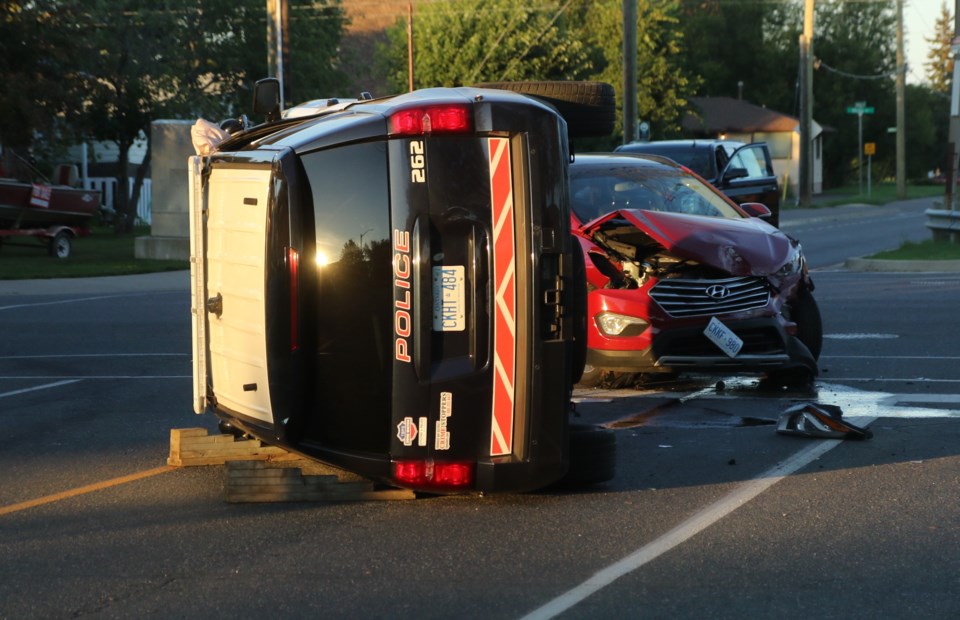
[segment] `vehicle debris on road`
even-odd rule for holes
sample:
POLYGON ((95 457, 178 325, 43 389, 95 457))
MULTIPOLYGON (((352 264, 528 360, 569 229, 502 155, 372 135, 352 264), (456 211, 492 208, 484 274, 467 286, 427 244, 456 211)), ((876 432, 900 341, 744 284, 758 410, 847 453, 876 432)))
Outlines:
POLYGON ((778 423, 777 430, 778 434, 815 438, 854 439, 868 439, 874 435, 868 429, 862 428, 842 419, 842 409, 834 405, 810 403, 802 403, 789 408, 781 414, 778 423))

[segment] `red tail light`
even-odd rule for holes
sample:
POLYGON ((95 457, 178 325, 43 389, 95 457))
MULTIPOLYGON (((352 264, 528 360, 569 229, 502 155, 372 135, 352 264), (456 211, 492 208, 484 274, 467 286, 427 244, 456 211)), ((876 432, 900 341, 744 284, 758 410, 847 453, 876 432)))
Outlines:
POLYGON ((455 104, 448 105, 416 107, 395 112, 389 117, 390 135, 418 135, 434 133, 471 133, 473 127, 471 111, 469 105, 455 104))
POLYGON ((425 489, 450 490, 464 490, 473 486, 474 463, 470 462, 438 462, 430 460, 393 461, 393 478, 402 485, 425 489))
POLYGON ((287 247, 287 262, 289 278, 290 304, 290 350, 295 352, 298 348, 298 288, 299 254, 294 248, 287 247))

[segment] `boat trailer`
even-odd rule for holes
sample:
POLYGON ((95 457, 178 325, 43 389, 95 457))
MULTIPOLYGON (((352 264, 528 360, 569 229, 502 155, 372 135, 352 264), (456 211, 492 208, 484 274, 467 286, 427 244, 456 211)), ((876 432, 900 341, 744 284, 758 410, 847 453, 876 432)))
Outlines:
POLYGON ((90 234, 90 229, 82 226, 52 225, 47 227, 35 227, 20 229, 0 229, 0 246, 9 244, 14 245, 31 246, 35 244, 19 243, 15 241, 8 241, 8 239, 33 238, 39 240, 47 249, 50 256, 62 259, 68 258, 71 252, 73 239, 90 234))

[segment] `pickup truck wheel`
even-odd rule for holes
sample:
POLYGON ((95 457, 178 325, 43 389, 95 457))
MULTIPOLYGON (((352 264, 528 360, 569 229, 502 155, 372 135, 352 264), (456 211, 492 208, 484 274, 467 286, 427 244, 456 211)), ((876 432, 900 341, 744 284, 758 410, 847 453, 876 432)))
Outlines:
POLYGON ((53 237, 49 243, 48 250, 50 256, 62 259, 68 258, 71 252, 71 241, 70 234, 64 231, 60 231, 53 237))
POLYGON ((579 486, 597 484, 611 480, 615 476, 616 464, 616 437, 614 431, 598 426, 572 423, 570 427, 569 438, 569 471, 561 483, 565 486, 579 486))
POLYGON ((614 86, 603 82, 583 81, 521 81, 517 82, 491 82, 476 84, 475 87, 506 90, 534 97, 552 105, 567 122, 569 135, 573 137, 593 137, 608 136, 612 134, 615 126, 616 115, 614 86))

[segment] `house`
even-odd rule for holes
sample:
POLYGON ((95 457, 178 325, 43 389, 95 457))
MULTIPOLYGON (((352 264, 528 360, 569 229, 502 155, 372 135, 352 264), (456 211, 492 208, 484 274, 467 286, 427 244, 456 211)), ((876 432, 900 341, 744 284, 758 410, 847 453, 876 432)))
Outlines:
MULTIPOLYGON (((773 159, 774 169, 783 187, 788 187, 791 195, 798 196, 800 148, 799 119, 743 100, 729 97, 691 97, 690 102, 695 110, 682 120, 682 129, 686 137, 704 137, 730 139, 751 142, 765 141, 768 145, 773 159)), ((821 193, 823 189, 823 164, 822 149, 824 128, 814 121, 812 125, 813 141, 813 194, 821 193)))

